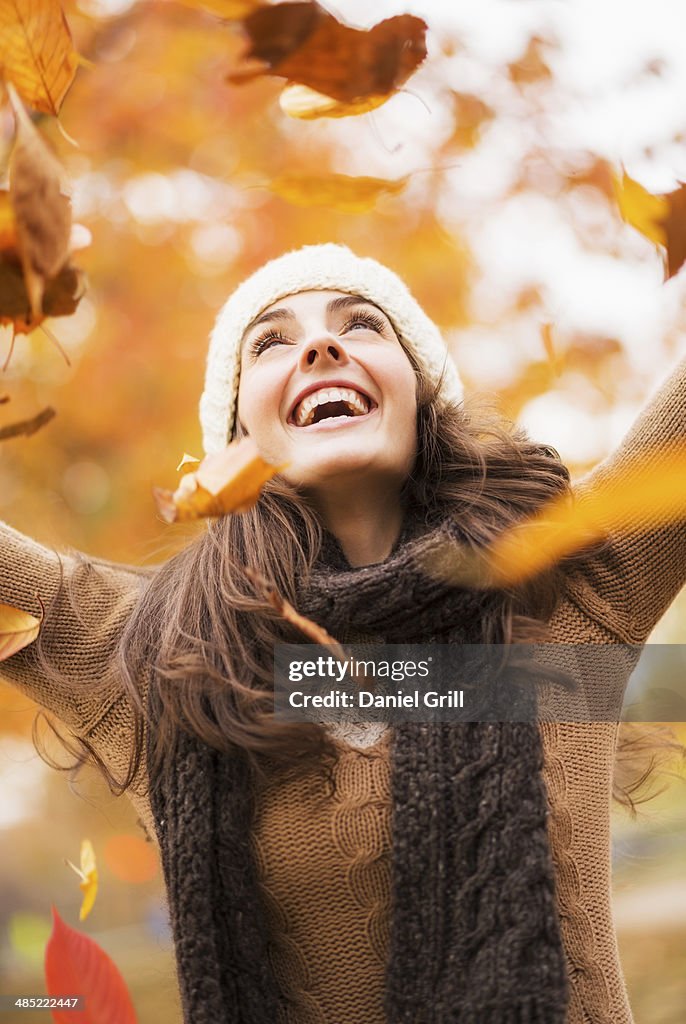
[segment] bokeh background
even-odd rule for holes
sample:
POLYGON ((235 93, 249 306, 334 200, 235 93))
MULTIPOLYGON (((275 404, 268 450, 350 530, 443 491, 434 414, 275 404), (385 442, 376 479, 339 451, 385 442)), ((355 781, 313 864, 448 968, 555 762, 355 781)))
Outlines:
MULTIPOLYGON (((151 486, 173 486, 181 453, 201 454, 196 408, 202 385, 206 338, 218 309, 235 284, 264 260, 299 244, 337 240, 398 270, 442 329, 469 389, 493 395, 505 415, 524 424, 536 438, 556 446, 576 476, 597 463, 617 444, 645 399, 686 349, 686 271, 665 284, 660 253, 618 217, 611 172, 625 170, 653 191, 669 192, 686 173, 686 64, 683 59, 684 14, 679 0, 654 0, 650 5, 604 0, 466 0, 462 3, 342 0, 328 10, 361 28, 397 12, 415 12, 428 22, 429 59, 397 95, 371 114, 337 120, 295 121, 279 109, 280 80, 261 79, 238 87, 225 82, 245 46, 237 25, 219 19, 197 3, 71 0, 63 6, 84 64, 62 108, 61 121, 75 148, 49 119, 43 122, 71 180, 75 218, 93 237, 75 261, 87 271, 90 286, 76 313, 47 325, 70 356, 70 368, 42 330, 18 339, 10 366, 0 378, 4 418, 20 419, 52 404, 58 417, 35 436, 0 444, 0 518, 44 543, 135 564, 159 562, 198 528, 165 527, 152 507, 151 486), (322 176, 334 173, 408 181, 353 211, 309 184, 284 191, 283 176, 322 176)), ((53 902, 66 921, 93 936, 114 958, 132 991, 141 1024, 179 1019, 159 870, 126 801, 113 799, 96 775, 84 772, 75 786, 36 757, 29 735, 36 707, 0 682, 0 993, 43 993, 42 959, 53 902), (88 922, 78 926, 79 883, 63 859, 76 861, 82 836, 93 840, 101 871, 100 893, 88 922)), ((623 960, 637 1024, 681 1024, 686 1017, 686 785, 677 770, 667 790, 633 820, 618 810, 614 815, 615 909, 623 960)), ((686 642, 686 601, 682 593, 650 639, 677 646, 686 642)), ((686 656, 675 646, 675 671, 686 672, 686 656)), ((10 116, 0 113, 3 139, 12 137, 10 116)), ((0 360, 9 348, 10 331, 0 331, 0 360)), ((46 1014, 21 1013, 24 1024, 46 1020, 46 1014)))

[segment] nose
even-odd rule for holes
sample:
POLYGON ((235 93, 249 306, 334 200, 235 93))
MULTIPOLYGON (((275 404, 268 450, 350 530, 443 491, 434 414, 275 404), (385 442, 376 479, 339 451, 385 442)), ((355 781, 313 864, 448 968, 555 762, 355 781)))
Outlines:
POLYGON ((310 341, 303 347, 300 360, 300 367, 304 370, 329 363, 340 366, 348 362, 348 357, 341 342, 328 334, 324 334, 319 337, 310 341))

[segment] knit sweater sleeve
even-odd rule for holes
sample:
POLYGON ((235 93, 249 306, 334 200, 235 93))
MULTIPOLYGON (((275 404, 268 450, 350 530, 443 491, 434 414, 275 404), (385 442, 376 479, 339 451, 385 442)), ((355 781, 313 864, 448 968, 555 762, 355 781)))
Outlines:
MULTIPOLYGON (((609 544, 603 554, 589 557, 583 571, 570 581, 570 593, 592 618, 608 628, 624 643, 642 644, 686 582, 686 474, 683 469, 686 458, 686 357, 675 367, 638 418, 616 451, 575 486, 577 498, 582 502, 603 490, 603 507, 613 514, 608 527, 609 544), (619 493, 623 483, 639 466, 648 470, 655 481, 669 479, 670 483, 657 506, 641 524, 636 524, 630 512, 621 512, 625 501, 619 493)), ((658 490, 651 486, 650 498, 654 503, 658 490)))
POLYGON ((41 631, 42 648, 56 672, 47 676, 39 667, 35 642, 0 663, 0 678, 17 687, 77 733, 87 734, 122 694, 112 669, 112 658, 118 639, 146 579, 155 571, 154 567, 138 568, 89 557, 77 552, 60 554, 38 543, 0 520, 0 602, 40 616, 39 595, 47 613, 41 631))

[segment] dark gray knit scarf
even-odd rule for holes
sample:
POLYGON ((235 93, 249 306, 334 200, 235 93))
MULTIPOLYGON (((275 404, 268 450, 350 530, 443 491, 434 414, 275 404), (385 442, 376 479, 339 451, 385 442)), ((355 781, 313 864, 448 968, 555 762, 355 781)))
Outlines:
MULTIPOLYGON (((566 971, 555 902, 553 869, 547 835, 542 746, 537 725, 526 723, 447 724, 394 726, 392 742, 392 923, 384 1006, 389 1024, 564 1024, 567 1004, 566 971)), ((250 847, 250 771, 242 757, 222 755, 190 735, 179 732, 173 771, 150 792, 161 850, 185 1024, 275 1024, 281 997, 268 963, 266 927, 250 847)), ((352 633, 382 636, 388 643, 481 643, 485 604, 496 596, 450 586, 426 575, 417 566, 442 547, 455 528, 451 523, 398 546, 383 564, 352 569, 330 535, 309 584, 300 594, 297 608, 342 641, 352 633)), ((156 712, 154 696, 149 703, 153 723, 156 712)))

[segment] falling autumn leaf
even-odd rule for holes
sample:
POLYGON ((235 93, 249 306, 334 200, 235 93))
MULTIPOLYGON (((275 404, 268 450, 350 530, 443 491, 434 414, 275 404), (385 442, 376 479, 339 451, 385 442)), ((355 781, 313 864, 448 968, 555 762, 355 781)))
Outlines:
POLYGON ((15 219, 18 246, 32 317, 41 315, 46 281, 55 277, 66 264, 70 254, 71 224, 71 202, 62 191, 63 170, 32 122, 11 84, 8 89, 16 121, 16 136, 9 163, 10 187, 9 192, 15 219))
POLYGON ((79 916, 80 921, 84 921, 92 909, 97 895, 98 885, 98 873, 93 845, 89 839, 83 839, 81 844, 80 859, 80 868, 76 867, 70 860, 65 861, 80 878, 80 887, 84 894, 79 916))
POLYGON ((303 175, 294 174, 277 177, 270 182, 270 189, 291 203, 304 206, 319 205, 331 207, 346 212, 356 213, 370 211, 382 195, 397 195, 403 191, 409 180, 408 176, 392 181, 371 177, 359 176, 355 177, 342 174, 320 175, 303 175))
POLYGON ((40 630, 42 620, 9 605, 0 603, 0 662, 7 659, 33 642, 36 638, 40 630))
POLYGON ((36 316, 32 315, 29 309, 29 302, 21 267, 12 259, 3 259, 0 253, 0 325, 12 326, 16 334, 27 334, 37 328, 46 318, 67 315, 74 312, 85 290, 85 274, 72 266, 65 266, 55 278, 47 282, 42 304, 42 313, 36 316))
POLYGON ((596 488, 582 499, 570 502, 566 496, 551 503, 538 514, 504 533, 488 548, 475 555, 448 544, 425 565, 426 571, 435 576, 466 586, 497 587, 515 585, 532 577, 616 529, 625 529, 628 522, 632 529, 650 529, 666 523, 686 518, 686 450, 679 448, 663 459, 659 470, 650 464, 633 466, 620 479, 596 488))
POLYGON ((402 15, 386 19, 367 30, 356 29, 342 23, 313 0, 303 2, 283 3, 259 8, 244 19, 242 24, 249 40, 246 58, 260 63, 260 67, 241 70, 228 76, 229 81, 239 83, 264 74, 275 75, 311 88, 343 103, 357 103, 370 97, 389 96, 409 78, 426 56, 425 36, 426 22, 412 15, 402 15))
POLYGON ((529 40, 526 50, 519 59, 508 65, 508 73, 511 80, 519 86, 550 79, 552 77, 550 69, 543 55, 543 47, 552 45, 537 35, 529 40))
POLYGON ((114 962, 94 940, 67 925, 52 906, 53 929, 45 950, 45 977, 47 993, 51 996, 80 996, 85 1001, 85 1011, 51 1009, 53 1021, 57 1024, 137 1024, 136 1013, 125 982, 114 962))
POLYGON ((245 511, 256 503, 262 486, 285 466, 272 466, 262 458, 253 439, 245 438, 232 443, 223 450, 205 457, 195 472, 185 474, 175 492, 152 488, 158 511, 164 520, 169 523, 190 521, 205 517, 218 516, 245 511))
POLYGON ((308 618, 302 615, 279 593, 274 584, 258 571, 250 567, 245 567, 245 573, 259 591, 263 599, 267 601, 282 618, 298 629, 314 643, 328 648, 339 661, 348 661, 348 656, 341 645, 322 627, 308 618))
POLYGON ((335 99, 304 85, 294 84, 285 86, 279 97, 279 104, 283 112, 290 117, 307 120, 323 117, 339 118, 364 114, 384 104, 392 94, 370 95, 363 100, 347 103, 335 99))
POLYGON ((615 187, 618 206, 623 219, 656 245, 666 246, 667 238, 664 223, 669 213, 669 205, 666 197, 653 195, 624 172, 621 180, 615 176, 615 187))
POLYGON ((33 417, 0 427, 0 441, 20 436, 30 436, 53 419, 56 414, 54 409, 47 407, 33 417))
POLYGON ((665 278, 669 279, 677 273, 686 261, 686 184, 680 183, 677 189, 667 194, 653 195, 624 172, 621 180, 615 176, 615 190, 618 206, 623 219, 646 237, 650 241, 666 249, 665 278))
POLYGON ((25 102, 38 111, 56 116, 73 81, 79 61, 73 46, 71 35, 59 0, 2 0, 0 7, 0 52, 2 56, 2 75, 6 82, 12 83, 25 102))

